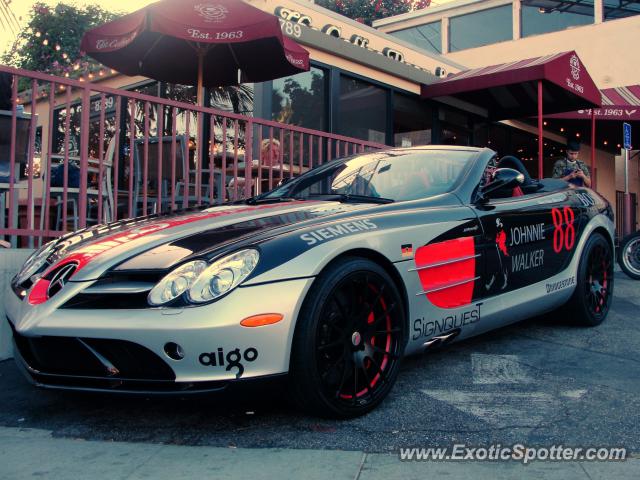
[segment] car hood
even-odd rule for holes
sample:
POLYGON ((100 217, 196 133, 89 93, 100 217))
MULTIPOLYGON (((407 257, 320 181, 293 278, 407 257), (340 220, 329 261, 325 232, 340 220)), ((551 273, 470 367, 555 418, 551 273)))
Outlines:
POLYGON ((294 225, 323 217, 342 214, 361 209, 371 208, 372 204, 349 204, 321 201, 294 201, 283 203, 256 205, 226 205, 168 215, 136 218, 90 228, 64 236, 56 242, 54 251, 48 259, 49 266, 45 274, 69 263, 77 263, 71 282, 95 280, 106 270, 114 267, 121 270, 167 269, 188 257, 214 251, 243 239, 282 227, 294 225))

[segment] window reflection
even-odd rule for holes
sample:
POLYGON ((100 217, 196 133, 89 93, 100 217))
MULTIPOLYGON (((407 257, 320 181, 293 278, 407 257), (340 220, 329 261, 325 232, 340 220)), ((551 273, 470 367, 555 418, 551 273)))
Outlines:
POLYGON ((449 35, 449 51, 453 52, 461 50, 490 44, 513 39, 512 28, 512 4, 508 5, 489 9, 450 18, 449 35))
POLYGON ((343 135, 383 144, 385 143, 385 138, 387 114, 387 90, 370 84, 366 82, 345 76, 341 76, 340 83, 340 92, 338 122, 338 133, 343 135))
POLYGON ((533 35, 563 30, 575 26, 590 24, 594 22, 593 5, 582 12, 563 11, 537 6, 535 0, 532 5, 524 4, 530 2, 523 2, 521 9, 522 36, 525 37, 533 35))
POLYGON ((312 67, 310 71, 302 73, 289 77, 274 80, 272 92, 272 120, 280 122, 318 130, 326 130, 325 107, 325 71, 319 68, 312 67))
POLYGON ((441 21, 438 21, 402 30, 391 32, 389 34, 403 40, 429 52, 438 53, 442 53, 441 30, 441 21))

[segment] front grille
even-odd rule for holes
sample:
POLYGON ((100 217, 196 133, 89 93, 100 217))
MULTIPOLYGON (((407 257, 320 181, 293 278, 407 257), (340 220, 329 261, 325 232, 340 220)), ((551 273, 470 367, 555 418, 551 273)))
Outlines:
POLYGON ((143 309, 150 308, 147 300, 148 292, 128 293, 99 294, 85 293, 80 292, 67 301, 59 308, 66 309, 143 309))
POLYGON ((13 332, 14 341, 20 355, 34 373, 46 375, 59 375, 73 377, 95 377, 96 380, 103 379, 111 382, 121 380, 175 381, 175 375, 172 369, 157 355, 147 348, 132 342, 122 340, 52 336, 30 337, 24 336, 15 331, 10 321, 13 332), (107 368, 108 364, 116 368, 119 372, 114 375, 107 368), (97 356, 94 351, 100 355, 102 359, 97 356))
POLYGON ((127 272, 117 272, 111 271, 106 273, 90 287, 91 292, 80 292, 66 302, 59 308, 66 309, 145 309, 150 307, 147 301, 148 291, 167 274, 166 270, 149 270, 151 271, 127 272), (105 291, 118 286, 131 283, 148 284, 148 290, 144 291, 111 293, 105 291))

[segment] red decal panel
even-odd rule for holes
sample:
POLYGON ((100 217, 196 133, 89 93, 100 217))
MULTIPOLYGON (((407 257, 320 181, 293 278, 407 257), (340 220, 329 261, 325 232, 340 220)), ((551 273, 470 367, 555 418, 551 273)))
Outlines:
POLYGON ((472 303, 476 265, 474 256, 476 252, 473 237, 465 237, 459 239, 451 240, 423 246, 417 249, 415 256, 415 263, 417 268, 423 267, 466 257, 473 257, 466 260, 419 270, 418 273, 423 290, 428 291, 443 288, 425 295, 431 303, 441 308, 452 308, 472 303), (447 287, 445 286, 466 281, 468 282, 455 286, 447 287))

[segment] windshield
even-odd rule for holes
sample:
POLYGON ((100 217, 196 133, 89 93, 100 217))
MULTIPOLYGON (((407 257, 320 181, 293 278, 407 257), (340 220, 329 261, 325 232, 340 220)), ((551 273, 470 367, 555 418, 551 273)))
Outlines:
POLYGON ((317 167, 280 187, 261 196, 262 199, 293 198, 307 198, 323 196, 338 196, 387 199, 391 201, 406 201, 438 195, 450 191, 471 159, 476 155, 476 151, 452 150, 390 150, 363 154, 345 159, 338 159, 317 167))

